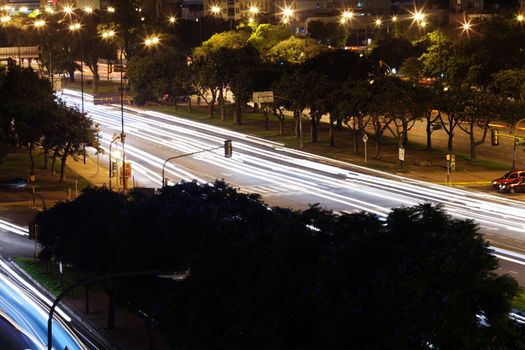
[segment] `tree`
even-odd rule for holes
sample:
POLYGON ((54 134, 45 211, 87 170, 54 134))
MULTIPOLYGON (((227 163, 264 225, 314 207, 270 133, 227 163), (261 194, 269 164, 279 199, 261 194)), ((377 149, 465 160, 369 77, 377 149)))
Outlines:
POLYGON ((287 26, 283 25, 273 25, 265 23, 266 24, 260 24, 248 39, 248 43, 255 47, 260 54, 261 58, 265 58, 269 50, 274 46, 283 40, 288 39, 291 35, 290 30, 287 26))
POLYGON ((128 60, 126 71, 130 83, 134 101, 136 104, 141 105, 148 101, 155 101, 159 96, 157 93, 157 83, 156 79, 159 75, 157 74, 159 67, 156 63, 155 58, 151 56, 136 56, 128 60))
POLYGON ((400 68, 403 62, 406 60, 416 56, 417 50, 409 40, 403 37, 388 36, 383 39, 379 40, 370 54, 370 59, 375 62, 383 61, 392 68, 400 68))
POLYGON ((239 30, 237 31, 230 31, 214 34, 211 38, 206 41, 202 43, 202 45, 194 49, 193 54, 195 58, 199 59, 204 58, 208 55, 221 49, 239 49, 245 46, 250 36, 250 32, 246 30, 239 30))
POLYGON ((74 107, 69 107, 63 104, 58 105, 59 111, 56 116, 60 121, 60 134, 59 145, 55 150, 60 157, 61 162, 60 175, 59 181, 63 181, 65 177, 66 162, 69 156, 75 157, 83 153, 84 146, 92 146, 97 147, 96 131, 94 127, 91 119, 74 107))
POLYGON ((291 38, 281 41, 269 50, 265 58, 274 63, 287 62, 294 64, 300 64, 321 53, 323 51, 328 49, 322 45, 318 44, 315 40, 307 38, 301 39, 303 38, 289 37, 291 38))
POLYGON ((415 57, 407 57, 402 63, 400 67, 400 73, 405 76, 409 78, 412 82, 418 82, 422 76, 423 69, 423 65, 419 59, 415 57))
POLYGON ((346 44, 348 36, 348 30, 346 26, 342 26, 338 23, 332 22, 326 22, 315 20, 308 23, 308 33, 310 37, 325 45, 330 46, 337 48, 343 48, 346 44))
POLYGON ((49 81, 39 77, 37 73, 30 68, 22 68, 10 62, 3 76, 1 90, 2 95, 5 100, 0 109, 6 132, 9 130, 14 134, 11 135, 18 145, 27 149, 31 164, 31 175, 34 175, 35 162, 33 153, 35 149, 40 143, 44 135, 44 130, 45 124, 50 122, 53 106, 54 108, 54 99, 49 81))
MULTIPOLYGON (((451 218, 442 208, 427 204, 393 210, 385 221, 372 214, 362 213, 337 215, 314 206, 302 211, 268 207, 255 195, 241 193, 221 182, 201 185, 192 182, 164 188, 149 198, 137 196, 126 201, 121 195, 102 190, 88 192, 74 202, 59 204, 60 210, 50 210, 39 215, 39 239, 45 249, 56 249, 54 241, 80 248, 82 242, 91 249, 100 249, 96 256, 110 271, 185 270, 191 272, 185 281, 177 284, 149 277, 113 281, 120 303, 132 305, 154 318, 169 346, 191 349, 346 349, 351 348, 384 349, 460 348, 469 349, 525 349, 523 333, 508 317, 511 299, 520 291, 516 281, 506 275, 496 275, 497 260, 472 221, 451 218), (77 228, 94 217, 88 209, 98 202, 109 211, 102 216, 103 228, 94 221, 83 228, 77 228), (102 231, 94 233, 88 230, 91 225, 102 231), (486 317, 486 324, 479 321, 480 315, 486 317), (57 226, 64 220, 69 220, 67 225, 57 226)), ((91 260, 87 270, 100 265, 91 260)), ((89 252, 77 252, 85 257, 89 252)))

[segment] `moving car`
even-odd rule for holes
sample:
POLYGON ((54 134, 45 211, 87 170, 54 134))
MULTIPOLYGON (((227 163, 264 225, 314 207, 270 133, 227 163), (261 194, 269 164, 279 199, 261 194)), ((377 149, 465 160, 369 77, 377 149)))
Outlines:
POLYGON ((28 180, 23 178, 14 178, 0 183, 0 188, 14 189, 23 188, 27 186, 28 184, 28 180))
POLYGON ((525 191, 525 170, 524 169, 520 170, 512 170, 508 172, 503 176, 499 178, 492 181, 492 187, 497 190, 503 191, 507 191, 513 193, 521 190, 525 191))

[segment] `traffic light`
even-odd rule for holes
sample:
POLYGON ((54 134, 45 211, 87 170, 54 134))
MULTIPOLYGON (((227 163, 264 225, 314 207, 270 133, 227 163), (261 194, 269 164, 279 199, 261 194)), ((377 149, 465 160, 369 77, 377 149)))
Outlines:
POLYGON ((232 148, 232 141, 230 140, 225 140, 224 143, 224 147, 225 157, 227 158, 231 158, 232 156, 233 149, 232 148))
POLYGON ((494 146, 498 146, 499 144, 499 137, 498 130, 494 129, 491 129, 491 145, 494 146))

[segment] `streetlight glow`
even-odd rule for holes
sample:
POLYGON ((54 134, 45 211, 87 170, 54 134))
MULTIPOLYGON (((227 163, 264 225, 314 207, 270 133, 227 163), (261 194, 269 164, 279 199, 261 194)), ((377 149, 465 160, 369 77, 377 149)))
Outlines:
POLYGON ((93 13, 94 9, 90 6, 86 6, 84 9, 84 11, 86 14, 90 14, 93 13))
POLYGON ((516 18, 519 23, 520 21, 520 23, 524 21, 525 19, 524 15, 520 14, 518 14, 516 18))
POLYGON ((250 23, 248 24, 253 24, 254 22, 254 20, 251 16, 248 21, 250 23))
POLYGON ((350 19, 353 18, 354 14, 352 11, 344 11, 342 14, 342 18, 346 19, 350 19))
POLYGON ((377 18, 374 22, 377 27, 381 27, 382 23, 382 20, 379 18, 377 18))
POLYGON ((152 46, 157 45, 160 41, 159 37, 157 36, 152 36, 154 37, 146 38, 146 40, 144 42, 145 46, 152 46))
POLYGON ((170 16, 169 18, 169 22, 172 24, 174 24, 176 22, 176 18, 174 16, 170 16))
POLYGON ((221 11, 221 7, 217 5, 212 5, 214 6, 211 6, 210 10, 212 14, 216 15, 220 13, 221 11))
POLYGON ((73 13, 74 10, 72 6, 68 5, 67 5, 63 7, 63 11, 64 13, 69 14, 73 13))
POLYGON ((9 22, 11 19, 11 17, 7 15, 5 16, 0 17, 0 22, 5 23, 9 22))
POLYGON ((55 10, 50 6, 46 6, 45 11, 46 13, 50 14, 54 14, 55 12, 55 10))
POLYGON ((292 8, 286 7, 283 10, 283 17, 288 18, 292 16, 294 12, 292 8))
POLYGON ((28 12, 28 7, 24 6, 23 6, 19 8, 19 12, 23 12, 24 13, 28 12))
POLYGON ((116 33, 112 30, 108 30, 110 31, 105 31, 102 33, 102 37, 105 39, 107 39, 113 37, 115 34, 116 33))
POLYGON ((249 8, 249 12, 253 14, 254 14, 254 15, 259 13, 259 8, 256 6, 252 6, 249 8))
POLYGON ((38 28, 41 27, 45 26, 46 24, 47 23, 43 20, 36 20, 34 23, 34 27, 38 28))
POLYGON ((79 23, 72 23, 74 24, 70 24, 69 29, 71 31, 75 31, 80 29, 81 28, 81 24, 79 23))
POLYGON ((417 12, 413 13, 413 19, 417 22, 421 22, 425 20, 426 15, 420 11, 415 11, 417 12))
POLYGON ((116 12, 115 11, 115 8, 111 6, 108 6, 107 8, 107 12, 112 13, 116 12))
POLYGON ((392 15, 391 21, 393 22, 397 22, 398 18, 398 17, 394 15, 393 17, 392 15))

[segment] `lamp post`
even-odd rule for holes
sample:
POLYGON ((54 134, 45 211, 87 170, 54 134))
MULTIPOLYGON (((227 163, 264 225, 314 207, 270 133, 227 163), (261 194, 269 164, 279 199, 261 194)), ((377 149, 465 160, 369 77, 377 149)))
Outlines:
POLYGON ((111 158, 112 154, 111 148, 112 150, 112 144, 116 141, 120 139, 120 137, 119 135, 115 135, 110 143, 109 150, 109 188, 111 191, 112 187, 112 166, 112 162, 111 158))
MULTIPOLYGON (((81 66, 80 70, 81 76, 81 109, 82 115, 84 112, 84 94, 83 73, 83 41, 81 35, 79 35, 80 44, 81 48, 81 66)), ((69 29, 72 33, 79 31, 81 28, 81 24, 77 22, 78 23, 74 23, 70 24, 69 29)))
POLYGON ((188 270, 171 274, 162 274, 157 271, 142 271, 119 273, 110 274, 94 277, 79 281, 65 289, 55 300, 49 310, 48 316, 47 335, 47 349, 52 350, 53 346, 52 331, 52 325, 53 315, 56 308, 65 295, 74 289, 82 285, 85 285, 100 280, 113 278, 146 275, 153 275, 159 278, 170 279, 176 282, 184 281, 186 278, 190 276, 190 270, 188 270))
MULTIPOLYGON (((122 145, 122 159, 123 169, 122 173, 123 187, 123 191, 125 192, 127 188, 126 178, 125 163, 125 140, 126 136, 124 126, 124 95, 123 72, 124 68, 123 63, 123 47, 120 50, 120 100, 121 122, 121 133, 120 138, 122 145)), ((110 40, 115 37, 115 33, 113 30, 109 30, 102 33, 102 38, 110 40)), ((108 12, 113 13, 115 9, 111 7, 112 11, 110 11, 110 7, 108 7, 108 12)), ((158 44, 158 37, 157 42, 158 44)))

